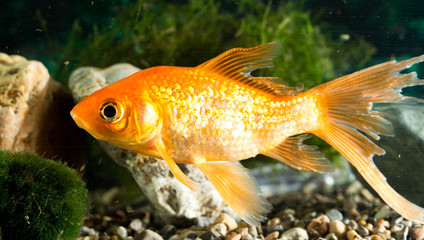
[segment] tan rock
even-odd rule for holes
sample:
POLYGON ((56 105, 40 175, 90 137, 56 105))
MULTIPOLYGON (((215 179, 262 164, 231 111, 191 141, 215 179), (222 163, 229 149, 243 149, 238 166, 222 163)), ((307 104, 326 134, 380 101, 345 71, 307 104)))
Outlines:
POLYGON ((64 113, 72 106, 72 99, 70 95, 63 86, 51 79, 48 71, 42 63, 37 61, 29 61, 23 57, 15 55, 10 56, 0 52, 0 149, 15 151, 25 151, 37 154, 46 157, 53 157, 65 160, 70 159, 79 159, 75 157, 76 152, 67 148, 70 145, 76 145, 74 141, 81 141, 81 139, 75 138, 75 126, 70 124, 72 119, 68 117, 64 117, 64 113))

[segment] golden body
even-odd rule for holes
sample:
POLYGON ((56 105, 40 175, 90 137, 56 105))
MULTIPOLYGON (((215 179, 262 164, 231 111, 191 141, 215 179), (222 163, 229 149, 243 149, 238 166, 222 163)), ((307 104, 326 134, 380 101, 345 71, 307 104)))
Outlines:
POLYGON ((371 110, 373 102, 397 102, 406 99, 419 100, 399 94, 403 87, 423 84, 416 80, 415 73, 399 74, 397 73, 413 64, 424 60, 423 56, 400 62, 387 62, 318 86, 308 91, 301 93, 275 82, 273 77, 252 77, 249 73, 257 68, 272 67, 272 58, 277 54, 280 46, 277 42, 246 49, 239 48, 230 50, 196 67, 156 67, 143 70, 94 93, 75 106, 71 113, 77 124, 95 137, 138 153, 164 159, 175 176, 191 189, 196 190, 196 184, 181 171, 176 163, 193 164, 202 171, 233 210, 244 220, 253 225, 257 225, 272 206, 259 194, 259 189, 254 180, 237 161, 261 154, 267 155, 295 168, 318 172, 329 171, 333 167, 315 147, 302 144, 309 132, 325 140, 344 155, 389 205, 404 216, 415 221, 424 222, 424 209, 412 204, 397 193, 387 184, 384 177, 372 162, 372 155, 386 153, 357 129, 378 141, 379 134, 391 134, 387 127, 389 123, 380 113, 371 110))

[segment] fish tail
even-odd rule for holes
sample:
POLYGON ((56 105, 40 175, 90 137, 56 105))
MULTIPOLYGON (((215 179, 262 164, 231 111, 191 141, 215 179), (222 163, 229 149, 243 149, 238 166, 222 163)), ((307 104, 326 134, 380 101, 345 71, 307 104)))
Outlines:
POLYGON ((373 142, 369 137, 379 140, 379 135, 391 135, 390 127, 391 123, 385 118, 385 114, 372 109, 373 103, 388 102, 397 103, 406 100, 411 100, 423 102, 423 99, 405 96, 401 94, 402 88, 409 86, 424 85, 424 81, 418 81, 415 72, 407 73, 399 73, 414 64, 424 61, 424 55, 399 62, 391 61, 368 68, 315 87, 307 92, 318 98, 317 106, 321 115, 319 127, 311 132, 324 140, 345 156, 371 186, 390 207, 406 218, 417 222, 424 223, 424 209, 412 203, 400 195, 387 183, 386 179, 373 162, 372 158, 375 154, 382 155, 386 152, 373 142))

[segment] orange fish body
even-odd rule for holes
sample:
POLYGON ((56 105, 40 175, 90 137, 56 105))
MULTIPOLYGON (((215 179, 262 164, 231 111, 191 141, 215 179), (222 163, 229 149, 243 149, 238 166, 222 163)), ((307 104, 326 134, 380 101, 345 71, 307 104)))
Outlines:
POLYGON ((261 154, 267 155, 295 168, 318 172, 328 171, 333 167, 315 147, 302 144, 308 133, 315 134, 329 143, 345 156, 389 205, 405 217, 424 223, 424 209, 409 202, 392 189, 372 162, 373 154, 384 154, 384 150, 378 147, 357 129, 376 139, 382 134, 391 134, 387 127, 388 121, 378 112, 370 110, 373 102, 397 102, 408 98, 399 93, 401 88, 421 84, 412 73, 399 75, 397 73, 413 64, 424 60, 424 56, 397 63, 387 62, 318 86, 302 93, 277 83, 271 77, 251 77, 250 72, 256 69, 272 66, 272 59, 278 52, 281 44, 272 43, 246 49, 239 48, 230 50, 196 67, 155 67, 143 70, 98 91, 87 97, 72 110, 71 114, 78 125, 97 138, 138 153, 164 159, 175 176, 191 189, 196 190, 196 184, 181 171, 176 163, 194 164, 202 171, 233 210, 244 220, 256 226, 270 209, 269 203, 259 195, 259 189, 254 180, 237 161, 261 154))

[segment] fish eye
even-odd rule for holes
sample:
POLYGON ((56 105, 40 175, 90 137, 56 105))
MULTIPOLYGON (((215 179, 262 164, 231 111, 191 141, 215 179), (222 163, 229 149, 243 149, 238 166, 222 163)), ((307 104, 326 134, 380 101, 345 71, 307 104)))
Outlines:
POLYGON ((112 100, 107 100, 101 105, 100 110, 100 117, 108 123, 114 123, 118 121, 122 118, 123 114, 122 108, 116 102, 112 100))

